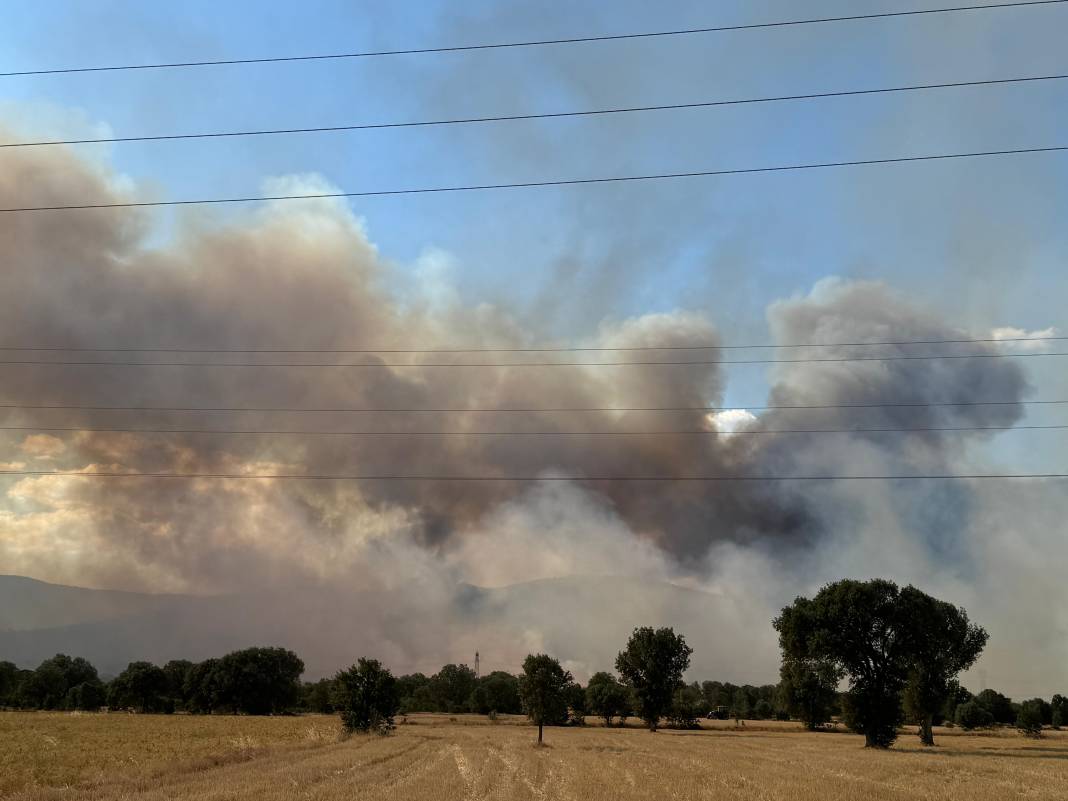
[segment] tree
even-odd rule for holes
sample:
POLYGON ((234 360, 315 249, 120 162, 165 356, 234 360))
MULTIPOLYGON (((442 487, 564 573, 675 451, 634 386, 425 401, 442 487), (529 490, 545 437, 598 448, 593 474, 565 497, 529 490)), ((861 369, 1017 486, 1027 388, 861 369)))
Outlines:
POLYGON ((802 722, 812 732, 830 720, 838 697, 837 686, 841 678, 839 670, 833 663, 826 661, 794 659, 784 659, 780 672, 781 679, 779 687, 780 702, 791 715, 802 722))
POLYGON ((967 614, 963 609, 936 599, 911 586, 901 589, 899 600, 908 625, 905 629, 910 665, 904 697, 905 710, 918 726, 921 743, 926 746, 934 746, 933 721, 951 695, 951 683, 959 673, 972 665, 985 647, 988 637, 985 630, 969 621, 967 614))
POLYGON ((294 652, 280 647, 259 647, 240 650, 228 654, 220 659, 214 671, 219 706, 255 715, 276 714, 292 709, 300 698, 300 677, 304 670, 304 663, 294 652))
POLYGON ((1015 722, 1016 714, 1011 699, 992 689, 985 689, 976 696, 976 701, 990 712, 996 723, 1010 725, 1015 722))
POLYGON ((174 705, 183 709, 187 709, 188 699, 186 685, 189 673, 195 664, 188 660, 170 660, 162 668, 167 678, 168 686, 167 694, 174 705))
POLYGON ((66 701, 66 708, 74 710, 99 710, 106 702, 107 693, 105 685, 98 679, 93 679, 78 684, 68 690, 66 701))
POLYGON ((188 672, 183 687, 183 694, 186 700, 187 707, 190 711, 203 714, 210 714, 221 706, 220 702, 221 690, 221 677, 219 673, 219 659, 212 658, 193 665, 188 672))
POLYGON ((617 655, 616 668, 622 678, 634 689, 639 713, 651 732, 655 732, 660 720, 670 709, 675 691, 682 683, 682 676, 688 667, 692 650, 686 643, 683 635, 676 635, 670 627, 654 630, 650 626, 634 629, 625 649, 617 655))
POLYGON ((335 711, 332 698, 334 690, 334 683, 332 679, 323 678, 316 682, 305 682, 302 687, 301 705, 305 710, 322 714, 328 714, 335 711))
POLYGON ((376 659, 361 658, 346 671, 340 671, 334 678, 333 704, 340 711, 343 727, 350 732, 374 732, 385 734, 394 729, 394 718, 400 707, 396 678, 376 659))
POLYGON ((0 707, 7 706, 14 706, 16 693, 19 681, 19 671, 16 665, 9 661, 0 661, 0 707))
POLYGON ((605 672, 598 672, 591 677, 586 689, 587 707, 591 713, 602 718, 605 722, 606 727, 611 727, 613 717, 619 716, 622 720, 629 712, 630 695, 627 687, 620 683, 612 674, 605 672))
POLYGON ((1042 712, 1041 707, 1033 700, 1022 703, 1016 718, 1016 726, 1019 731, 1027 736, 1034 737, 1040 737, 1042 729, 1042 712))
POLYGON ((569 671, 564 670, 557 660, 545 654, 530 654, 524 660, 522 673, 519 678, 519 693, 523 708, 528 716, 538 727, 538 744, 543 744, 543 728, 546 723, 566 721, 568 712, 568 691, 572 683, 572 677, 569 671))
POLYGON ((955 723, 967 731, 978 728, 985 728, 993 725, 994 721, 993 715, 983 706, 975 700, 971 700, 958 705, 955 711, 955 723))
POLYGON ((465 664, 446 664, 430 680, 430 691, 439 710, 450 713, 468 711, 468 702, 477 684, 477 678, 474 671, 465 664))
POLYGON ((471 697, 469 705, 472 710, 481 714, 488 714, 492 712, 508 714, 517 714, 521 712, 522 708, 519 697, 519 683, 517 677, 504 671, 494 671, 489 674, 478 679, 476 687, 471 697))
POLYGON ((899 588, 891 582, 878 579, 866 582, 845 580, 826 585, 811 600, 800 596, 775 619, 774 626, 778 632, 784 660, 813 661, 830 664, 840 675, 847 677, 850 685, 845 701, 851 728, 864 735, 866 747, 889 747, 896 739, 898 727, 903 719, 899 697, 904 687, 911 664, 907 638, 908 623, 899 600, 899 588))
POLYGON ((955 721, 956 715, 956 710, 960 705, 969 701, 973 700, 974 696, 965 688, 960 685, 958 681, 954 680, 950 682, 949 693, 945 701, 941 710, 941 716, 944 720, 955 721))
POLYGON ((18 689, 20 705, 42 709, 65 709, 71 688, 87 682, 100 682, 96 669, 84 658, 59 654, 44 661, 27 679, 22 681, 18 689))
POLYGON ((109 688, 108 697, 109 705, 119 707, 132 707, 143 713, 164 711, 167 705, 168 680, 166 675, 160 667, 145 661, 137 661, 129 664, 127 668, 114 679, 109 688))
POLYGON ((666 716, 670 727, 678 729, 693 729, 700 728, 697 719, 703 700, 699 689, 682 684, 673 694, 672 701, 666 716))
POLYGON ((1051 700, 1051 725, 1055 728, 1059 728, 1063 726, 1068 726, 1068 698, 1059 694, 1054 694, 1051 700))

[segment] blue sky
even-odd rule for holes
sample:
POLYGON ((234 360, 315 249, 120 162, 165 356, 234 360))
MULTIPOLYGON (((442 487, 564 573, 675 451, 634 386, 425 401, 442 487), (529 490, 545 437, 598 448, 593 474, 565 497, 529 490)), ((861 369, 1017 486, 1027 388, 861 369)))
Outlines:
MULTIPOLYGON (((602 318, 683 307, 709 312, 732 342, 768 341, 763 312, 770 301, 803 291, 825 275, 884 279, 978 334, 1001 324, 1036 330, 1059 324, 1068 285, 1068 156, 1039 156, 604 186, 358 200, 354 205, 384 256, 397 263, 402 277, 430 249, 448 252, 452 279, 467 299, 503 302, 524 312, 554 340, 588 334, 602 318)), ((585 45, 328 62, 9 78, 0 83, 0 111, 21 134, 89 133, 102 123, 119 135, 338 124, 664 103, 1065 72, 1063 41, 1068 5, 585 45)), ((255 194, 269 176, 315 172, 344 191, 702 169, 1065 144, 1068 81, 584 119, 331 134, 85 147, 88 153, 108 154, 117 169, 166 199, 255 194)), ((724 2, 712 3, 188 2, 178 15, 169 4, 118 2, 17 4, 7 8, 0 43, 6 69, 285 55, 600 34, 933 7, 932 2, 724 2)), ((735 368, 731 401, 750 404, 763 396, 760 368, 735 368)), ((1066 389, 1059 359, 1033 360, 1036 386, 1066 389)))

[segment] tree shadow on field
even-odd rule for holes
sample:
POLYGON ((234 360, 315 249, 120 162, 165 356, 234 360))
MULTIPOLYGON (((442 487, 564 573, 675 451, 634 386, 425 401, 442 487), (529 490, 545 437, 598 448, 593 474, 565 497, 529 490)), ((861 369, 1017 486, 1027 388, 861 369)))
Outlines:
POLYGON ((908 753, 925 753, 938 756, 955 757, 994 757, 1068 760, 1068 747, 1040 747, 1028 748, 1024 747, 996 748, 984 748, 952 751, 936 749, 908 753))

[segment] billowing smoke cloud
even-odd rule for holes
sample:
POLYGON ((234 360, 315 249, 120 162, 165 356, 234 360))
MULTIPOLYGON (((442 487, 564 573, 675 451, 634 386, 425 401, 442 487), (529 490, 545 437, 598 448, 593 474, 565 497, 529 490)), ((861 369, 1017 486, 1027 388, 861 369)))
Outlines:
MULTIPOLYGON (((985 597, 998 562, 1022 582, 1029 562, 1011 557, 1026 536, 1010 515, 1011 536, 993 523, 1025 490, 950 482, 531 482, 196 480, 27 477, 6 479, 0 513, 0 570, 75 584, 202 593, 257 592, 284 587, 397 593, 419 586, 404 608, 455 603, 458 582, 498 587, 530 580, 593 575, 628 598, 634 586, 609 577, 628 576, 712 592, 720 604, 712 617, 673 602, 646 601, 638 610, 684 629, 713 627, 710 640, 745 645, 736 653, 698 654, 698 664, 744 680, 742 669, 774 675, 774 646, 766 620, 792 594, 841 575, 886 575, 927 584, 1013 628, 985 597)), ((374 431, 379 435, 7 432, 0 455, 7 468, 148 472, 485 476, 683 476, 894 475, 965 472, 975 458, 968 445, 990 434, 932 429, 1010 426, 1020 418, 1027 382, 1019 365, 1008 359, 848 361, 774 365, 770 406, 897 404, 901 406, 708 415, 700 411, 551 413, 542 407, 698 407, 721 404, 727 384, 724 366, 425 367, 428 363, 683 358, 712 362, 724 356, 714 324, 699 312, 677 312, 601 322, 582 344, 594 347, 712 346, 704 350, 569 354, 167 354, 91 354, 89 360, 319 363, 330 360, 414 366, 296 367, 4 365, 0 385, 4 402, 42 405, 457 410, 418 413, 138 412, 4 409, 3 425, 331 431, 374 431), (736 435, 552 436, 551 431, 717 431, 736 435), (787 429, 906 428, 916 433, 774 434, 787 429), (915 406, 979 400, 1005 401, 997 406, 915 406), (473 434, 486 431, 541 432, 507 438, 473 434)), ((198 212, 178 218, 169 237, 159 238, 150 212, 122 209, 1 215, 0 342, 52 347, 305 349, 459 347, 528 348, 554 342, 553 332, 518 322, 524 315, 488 305, 473 306, 388 264, 371 243, 363 223, 340 202, 308 200, 237 210, 216 219, 198 212)), ((808 293, 769 308, 769 329, 779 343, 939 340, 967 337, 936 312, 920 309, 882 284, 826 280, 808 293)), ((59 148, 7 154, 0 177, 0 206, 115 202, 135 195, 108 171, 59 148)), ((556 646, 581 674, 619 644, 597 634, 639 624, 609 604, 578 646, 561 632, 573 595, 555 605, 543 594, 538 617, 500 601, 509 649, 556 646)), ((381 652, 411 662, 476 645, 469 629, 431 636, 423 625, 417 638, 392 629, 381 652)), ((778 358, 841 358, 874 352, 846 347, 777 350, 778 358)), ((323 189, 320 178, 282 178, 285 194, 323 189)), ((1045 647, 1031 682, 1044 682, 1059 648, 1045 647)), ((877 355, 924 355, 935 346, 885 346, 877 355)), ((10 359, 71 359, 70 353, 9 351, 10 359)), ((990 352, 985 345, 956 345, 957 354, 990 352)))

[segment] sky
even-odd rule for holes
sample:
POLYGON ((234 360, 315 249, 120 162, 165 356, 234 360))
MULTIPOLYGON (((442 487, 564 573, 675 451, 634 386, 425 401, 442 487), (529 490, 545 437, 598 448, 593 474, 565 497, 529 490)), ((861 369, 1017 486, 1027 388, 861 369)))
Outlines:
MULTIPOLYGON (((96 216, 81 230, 70 212, 25 223, 2 220, 8 264, 5 341, 98 345, 277 347, 372 345, 686 343, 692 335, 725 344, 907 338, 910 331, 982 338, 1002 329, 1063 334, 1068 281, 1068 156, 1055 153, 650 182, 243 206, 215 206, 96 216)), ((139 135, 402 121, 678 103, 1063 73, 1068 4, 574 45, 329 61, 0 78, 2 140, 139 135)), ((1068 144, 1068 80, 599 117, 424 128, 0 151, 5 207, 40 197, 63 203, 113 196, 174 200, 293 191, 356 191, 768 166, 1068 144)), ((1054 587, 1046 560, 1024 559, 1036 541, 1066 557, 1058 487, 1045 485, 1016 492, 968 487, 969 499, 930 499, 930 518, 855 487, 816 492, 802 504, 776 495, 770 516, 752 512, 767 500, 743 493, 709 503, 674 497, 650 508, 612 490, 558 503, 581 519, 608 514, 605 538, 656 549, 635 562, 609 559, 611 571, 643 573, 722 593, 752 591, 724 579, 724 566, 778 586, 752 603, 770 609, 848 569, 867 575, 886 563, 900 581, 923 581, 1006 629, 1019 608, 1003 609, 982 594, 1002 590, 991 566, 1008 551, 1018 558, 1016 580, 1054 587), (773 556, 787 536, 805 566, 791 569, 773 556), (1011 503, 1041 508, 1022 533, 1011 503), (842 551, 842 538, 863 528, 865 545, 842 551)), ((933 7, 931 2, 768 2, 702 3, 185 3, 182 7, 128 2, 21 4, 5 10, 1 71, 429 47, 673 29, 933 7)), ((271 577, 286 548, 254 537, 237 545, 188 512, 172 488, 172 516, 152 523, 160 549, 130 552, 137 527, 119 536, 96 516, 101 507, 120 503, 139 522, 150 494, 99 492, 73 500, 44 484, 8 479, 1 507, 0 571, 88 586, 215 593, 271 577), (254 552, 258 569, 212 568, 179 554, 178 541, 205 554, 254 552)), ((922 398, 1005 392, 1006 400, 1068 398, 1062 358, 981 359, 988 372, 724 365, 655 390, 582 374, 568 379, 450 378, 445 396, 462 405, 509 403, 513 398, 605 400, 658 394, 746 410, 782 396, 873 397, 902 387, 922 398)), ((404 494, 359 499, 363 533, 345 558, 367 569, 366 531, 403 531, 440 581, 521 581, 524 563, 546 549, 518 522, 547 514, 543 496, 404 494), (490 572, 468 551, 490 524, 515 532, 490 572)), ((908 445, 795 443, 748 451, 733 443, 693 464, 756 468, 945 467, 945 472, 1064 472, 1062 431, 1018 430, 908 445)), ((177 379, 164 371, 137 387, 128 373, 75 369, 63 377, 8 365, 0 390, 9 397, 183 400, 299 398, 308 374, 275 382, 177 379)), ((265 454, 189 441, 189 457, 134 443, 7 437, 0 461, 78 469, 147 457, 158 465, 221 463, 351 467, 334 447, 265 454)), ((1053 692, 1068 621, 1049 611, 1026 632, 1038 649, 1032 669, 1014 667, 1006 653, 986 671, 1022 693, 1053 692)), ((437 464, 568 471, 577 455, 533 448, 539 458, 431 446, 437 464)), ((316 525, 339 531, 331 515, 355 514, 336 493, 328 499, 300 496, 291 537, 317 543, 316 525)), ((671 467, 673 454, 664 443, 606 456, 603 470, 633 464, 671 467)), ((536 578, 602 570, 583 549, 542 563, 536 578)), ((970 419, 1021 426, 1066 422, 1058 406, 1020 407, 1005 419, 970 419)), ((322 400, 377 396, 353 378, 330 378, 311 393, 322 400)), ((330 548, 311 560, 306 585, 330 578, 330 548)), ((426 387, 413 380, 384 394, 391 404, 426 387)), ((226 510, 247 510, 263 500, 228 497, 226 510)), ((819 419, 870 426, 881 417, 819 419)), ((734 359, 762 351, 722 351, 734 359)))

